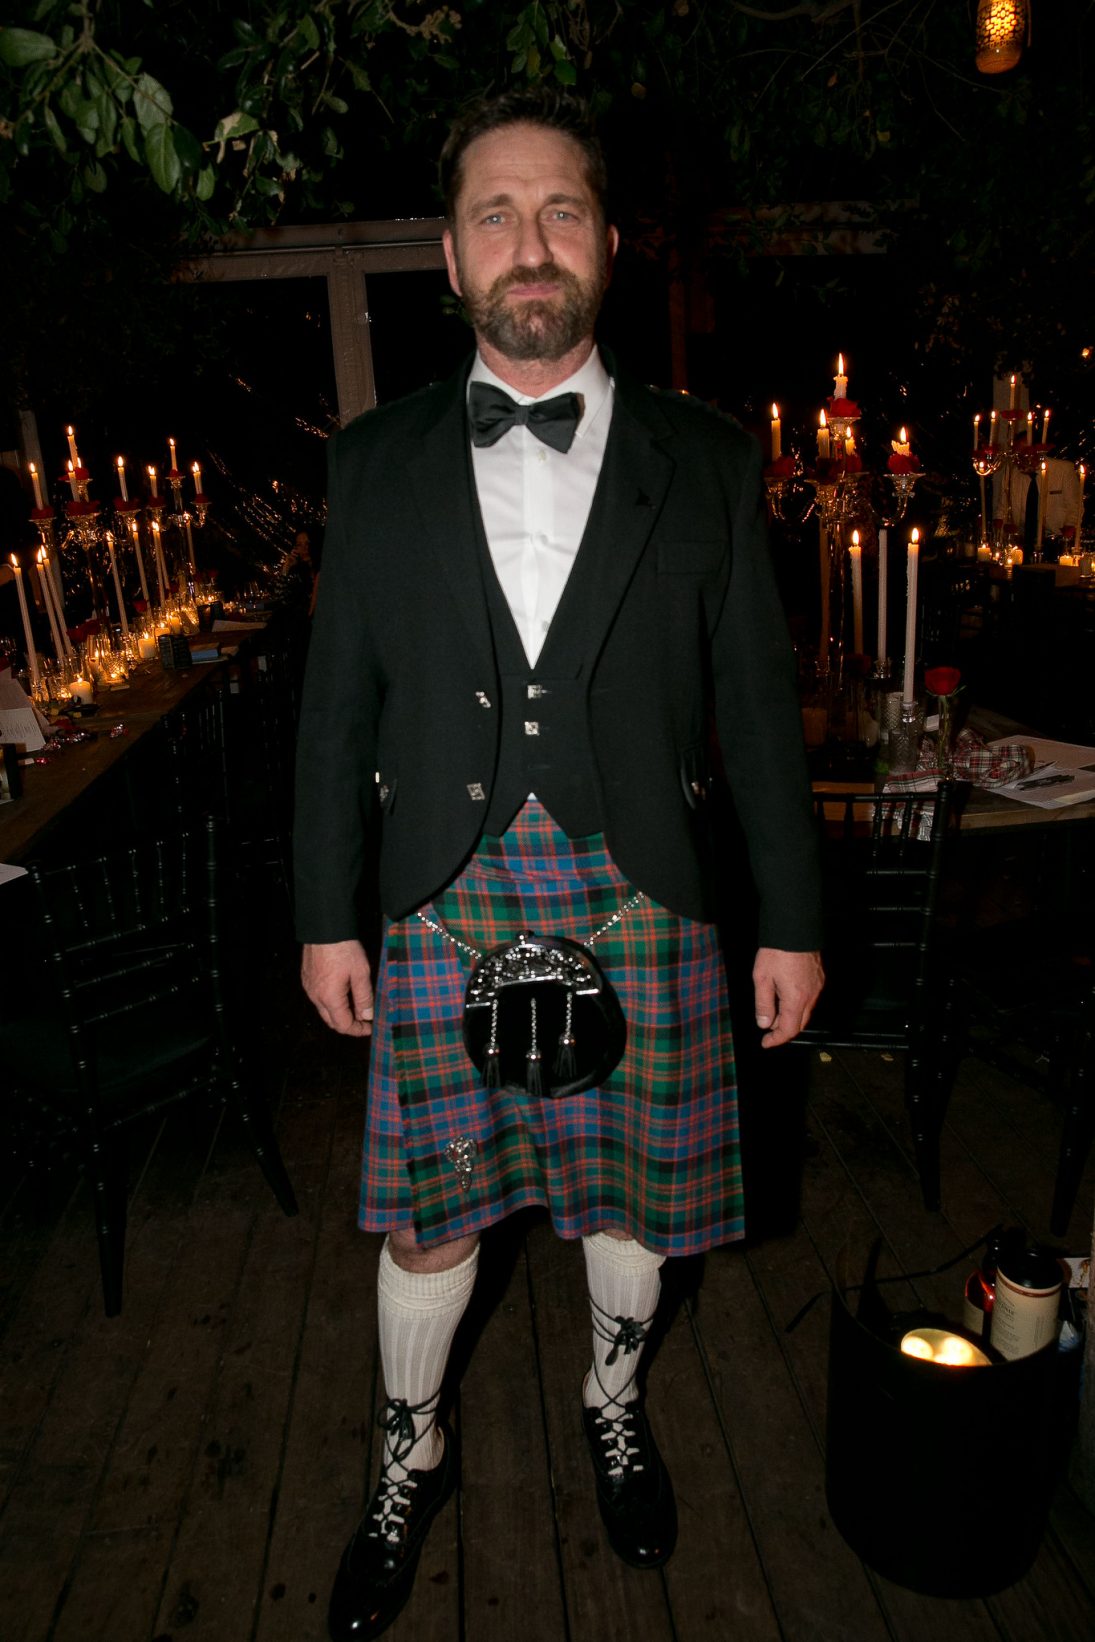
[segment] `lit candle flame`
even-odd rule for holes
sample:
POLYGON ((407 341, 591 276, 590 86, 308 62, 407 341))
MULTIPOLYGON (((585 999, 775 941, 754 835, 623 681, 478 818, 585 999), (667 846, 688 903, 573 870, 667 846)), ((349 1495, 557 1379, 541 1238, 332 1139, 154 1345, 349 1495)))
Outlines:
POLYGON ((842 353, 838 353, 838 361, 837 374, 841 376, 845 375, 845 371, 844 358, 842 353))

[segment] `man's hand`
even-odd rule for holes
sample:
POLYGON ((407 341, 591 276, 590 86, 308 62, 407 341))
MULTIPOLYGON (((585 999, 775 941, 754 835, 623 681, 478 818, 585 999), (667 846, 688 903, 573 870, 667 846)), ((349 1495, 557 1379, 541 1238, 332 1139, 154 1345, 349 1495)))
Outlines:
POLYGON ((304 990, 326 1024, 338 1033, 358 1037, 368 1037, 373 1032, 374 996, 369 962, 361 944, 356 939, 332 943, 304 945, 301 976, 304 990))
POLYGON ((789 1043, 807 1024, 825 982, 820 953, 761 948, 757 953, 753 971, 756 1022, 759 1027, 767 1030, 761 1044, 764 1049, 789 1043))

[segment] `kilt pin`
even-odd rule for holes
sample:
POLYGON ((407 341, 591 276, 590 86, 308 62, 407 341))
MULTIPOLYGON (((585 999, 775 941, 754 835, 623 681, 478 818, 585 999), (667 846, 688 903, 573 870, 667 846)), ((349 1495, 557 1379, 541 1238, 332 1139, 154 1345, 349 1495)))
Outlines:
MULTIPOLYGON (((364 1230, 412 1229, 424 1247, 478 1231, 528 1205, 546 1206, 557 1234, 571 1240, 607 1228, 622 1230, 647 1249, 668 1256, 690 1255, 744 1236, 734 1053, 724 968, 716 929, 644 899, 595 943, 596 958, 618 995, 627 1023, 627 1045, 618 1067, 598 1088, 556 1099, 484 1086, 463 1045, 463 1000, 472 961, 413 915, 386 924, 379 970, 377 1014, 369 1077, 359 1222, 364 1230)), ((537 801, 528 800, 502 837, 485 836, 461 874, 423 910, 452 934, 482 952, 527 930, 587 941, 634 893, 598 835, 570 839, 537 801)))

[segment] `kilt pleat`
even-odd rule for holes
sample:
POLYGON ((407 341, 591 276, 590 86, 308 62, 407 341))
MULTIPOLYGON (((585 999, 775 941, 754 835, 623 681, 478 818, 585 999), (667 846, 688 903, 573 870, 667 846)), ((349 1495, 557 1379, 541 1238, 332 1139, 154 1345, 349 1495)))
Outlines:
MULTIPOLYGON (((603 1229, 621 1229, 651 1250, 669 1255, 691 1255, 744 1235, 734 1055, 723 962, 716 931, 645 900, 598 940, 594 950, 622 1005, 628 1029, 624 1058, 599 1088, 556 1100, 485 1088, 462 1043, 463 999, 472 961, 413 916, 387 925, 378 976, 378 1002, 369 1079, 359 1222, 366 1231, 413 1230, 422 1247, 470 1234, 527 1205, 545 1205, 559 1235, 571 1239, 603 1229)), ((502 838, 486 837, 457 879, 424 910, 452 934, 484 951, 527 930, 585 941, 635 892, 613 863, 601 836, 568 839, 539 804, 530 799, 502 838)))

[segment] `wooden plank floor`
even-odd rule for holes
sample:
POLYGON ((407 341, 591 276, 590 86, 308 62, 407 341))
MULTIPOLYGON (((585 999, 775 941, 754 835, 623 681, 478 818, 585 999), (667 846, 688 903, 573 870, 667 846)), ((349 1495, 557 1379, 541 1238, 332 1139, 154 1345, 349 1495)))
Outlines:
MULTIPOLYGON (((885 1271, 910 1273, 943 1264, 999 1219, 1046 1234, 1060 1116, 1049 1099, 972 1057, 962 1065, 943 1140, 944 1213, 924 1213, 910 1157, 898 1062, 875 1055, 811 1056, 804 1111, 789 1079, 755 1115, 752 1160, 755 1235, 747 1245, 667 1267, 661 1332, 649 1373, 649 1405, 680 1499, 681 1545, 665 1571, 640 1575, 615 1560, 601 1535, 579 1424, 578 1387, 587 1362, 582 1259, 529 1215, 486 1239, 477 1295, 457 1343, 453 1416, 463 1444, 462 1487, 431 1533, 412 1602, 390 1633, 394 1642, 860 1642, 1085 1642, 1095 1635, 1095 1522, 1062 1485, 1040 1557, 1025 1580, 987 1601, 938 1601, 900 1589, 865 1568, 829 1520, 824 1481, 827 1303, 816 1304, 790 1334, 785 1326, 843 1267, 861 1273, 868 1247, 881 1236, 885 1271)), ((307 1642, 323 1638, 329 1581, 373 1475, 378 1371, 373 1303, 376 1241, 354 1229, 363 1078, 362 1046, 337 1040, 312 1018, 285 970, 272 994, 265 1050, 282 1145, 302 1209, 286 1221, 235 1134, 181 1114, 150 1130, 133 1158, 125 1306, 120 1319, 102 1317, 90 1203, 79 1177, 12 1178, 0 1226, 2 1363, 0 1387, 0 1639, 4 1642, 307 1642)), ((955 1313, 966 1264, 899 1290, 955 1313)), ((1095 1202, 1095 1166, 1090 1164, 1066 1244, 1086 1250, 1095 1202)))

